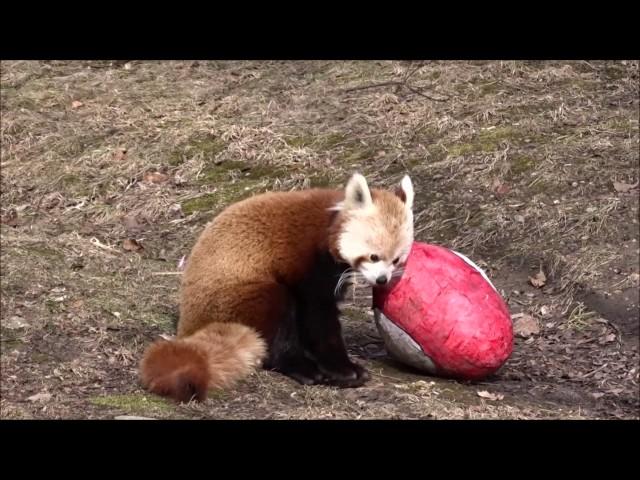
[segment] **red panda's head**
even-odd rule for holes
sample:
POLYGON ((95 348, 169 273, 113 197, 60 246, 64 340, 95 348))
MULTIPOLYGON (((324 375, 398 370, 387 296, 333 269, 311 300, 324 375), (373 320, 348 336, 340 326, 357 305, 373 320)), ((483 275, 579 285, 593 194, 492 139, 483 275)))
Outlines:
POLYGON ((346 186, 344 200, 333 208, 339 212, 339 229, 335 237, 337 254, 372 285, 384 285, 400 274, 408 256, 413 242, 413 216, 412 209, 414 194, 412 183, 409 177, 405 176, 395 192, 384 190, 370 190, 366 180, 361 174, 354 174, 346 186))

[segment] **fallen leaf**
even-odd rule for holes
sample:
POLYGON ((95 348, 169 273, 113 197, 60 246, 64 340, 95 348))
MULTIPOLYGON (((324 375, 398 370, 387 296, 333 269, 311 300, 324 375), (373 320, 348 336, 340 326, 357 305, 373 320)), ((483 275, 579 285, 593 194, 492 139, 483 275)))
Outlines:
POLYGON ((129 251, 137 252, 143 250, 143 246, 138 242, 134 239, 126 239, 123 244, 123 246, 124 250, 129 251))
POLYGON ((78 100, 74 101, 73 101, 71 105, 72 108, 75 109, 82 107, 84 105, 83 102, 77 101, 78 100))
POLYGON ((3 321, 3 327, 5 327, 9 329, 20 329, 29 326, 29 325, 22 317, 15 315, 11 317, 10 316, 9 320, 3 321))
POLYGON ((525 314, 519 314, 512 317, 513 323, 513 328, 514 334, 522 338, 527 338, 531 336, 540 333, 540 328, 537 320, 533 317, 529 315, 525 314))
POLYGON ((125 227, 128 233, 133 234, 140 232, 142 230, 142 226, 138 220, 136 215, 127 215, 124 219, 125 227))
POLYGON ((477 394, 479 397, 486 398, 493 401, 500 400, 504 399, 504 395, 500 394, 494 394, 490 393, 487 391, 478 391, 477 394))
POLYGON ((609 334, 600 338, 599 343, 602 344, 610 343, 615 341, 616 339, 616 335, 612 333, 610 334, 609 334))
POLYGON ((511 188, 508 184, 505 183, 498 179, 495 179, 492 185, 492 191, 498 195, 504 195, 510 192, 511 188))
POLYGON ((628 184, 621 182, 613 182, 614 189, 619 192, 625 193, 636 188, 640 185, 640 180, 633 184, 628 184))
POLYGON ((606 394, 602 393, 593 393, 591 394, 593 398, 598 399, 604 396, 606 394))
POLYGON ((127 149, 123 148, 121 148, 114 152, 113 156, 114 160, 118 161, 122 161, 126 160, 127 153, 127 149))
POLYGON ((539 288, 540 288, 546 285, 546 280, 547 280, 546 276, 540 267, 540 271, 533 277, 529 277, 529 281, 534 287, 539 288))
POLYGON ((49 401, 52 397, 52 395, 48 393, 40 393, 29 397, 26 399, 32 402, 42 401, 44 402, 49 401))
POLYGON ((11 210, 10 210, 4 215, 0 218, 0 222, 9 226, 15 227, 19 224, 18 219, 18 215, 16 210, 12 208, 11 210))
POLYGON ((45 196, 42 201, 41 206, 46 209, 49 210, 63 204, 65 199, 59 192, 54 192, 45 196))
POLYGON ((146 182, 153 183, 157 184, 165 182, 169 179, 169 176, 165 174, 158 172, 148 172, 144 174, 143 180, 146 182))

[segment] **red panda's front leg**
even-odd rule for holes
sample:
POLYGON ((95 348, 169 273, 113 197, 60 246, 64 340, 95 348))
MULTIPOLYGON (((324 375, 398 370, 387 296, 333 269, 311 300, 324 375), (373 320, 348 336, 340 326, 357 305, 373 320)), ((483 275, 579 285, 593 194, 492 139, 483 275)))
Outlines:
POLYGON ((323 377, 322 383, 343 387, 354 387, 361 386, 369 379, 369 375, 364 368, 350 360, 343 340, 335 291, 338 280, 348 266, 338 263, 326 252, 318 255, 314 265, 307 276, 295 287, 294 296, 296 301, 295 314, 299 338, 306 357, 314 360, 323 377))

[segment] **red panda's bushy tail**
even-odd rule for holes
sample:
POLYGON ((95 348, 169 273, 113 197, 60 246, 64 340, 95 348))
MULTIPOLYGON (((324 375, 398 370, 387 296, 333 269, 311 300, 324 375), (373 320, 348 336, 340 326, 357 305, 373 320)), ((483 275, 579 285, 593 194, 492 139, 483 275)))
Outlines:
POLYGON ((189 336, 170 341, 161 340, 154 343, 146 350, 140 365, 140 376, 143 386, 151 392, 163 396, 169 397, 178 402, 187 402, 191 400, 203 401, 206 397, 209 389, 229 387, 236 381, 247 375, 262 362, 266 354, 267 348, 265 342, 253 328, 236 323, 211 323, 189 336))

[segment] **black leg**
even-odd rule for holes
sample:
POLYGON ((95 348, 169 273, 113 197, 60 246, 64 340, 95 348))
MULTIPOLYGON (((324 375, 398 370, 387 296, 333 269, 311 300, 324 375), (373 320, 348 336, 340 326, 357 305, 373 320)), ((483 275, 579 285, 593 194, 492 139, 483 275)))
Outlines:
POLYGON ((263 366, 267 369, 276 371, 290 377, 300 383, 306 385, 324 383, 324 377, 318 368, 315 362, 306 356, 300 340, 297 322, 295 315, 295 310, 292 306, 287 313, 286 317, 280 324, 273 339, 271 341, 269 347, 269 355, 263 366))
POLYGON ((365 369, 350 360, 345 347, 341 332, 341 327, 339 321, 339 311, 334 303, 315 302, 309 304, 309 308, 301 310, 299 318, 301 339, 305 347, 307 355, 315 360, 318 368, 324 375, 323 383, 343 387, 355 387, 363 385, 370 377, 365 369))
POLYGON ((319 370, 325 375, 324 383, 344 387, 356 387, 362 385, 369 379, 369 375, 364 368, 354 363, 349 359, 342 336, 335 289, 340 276, 347 266, 336 263, 329 254, 319 254, 314 268, 306 278, 296 286, 294 293, 296 300, 296 313, 298 336, 307 357, 315 361, 319 370))

